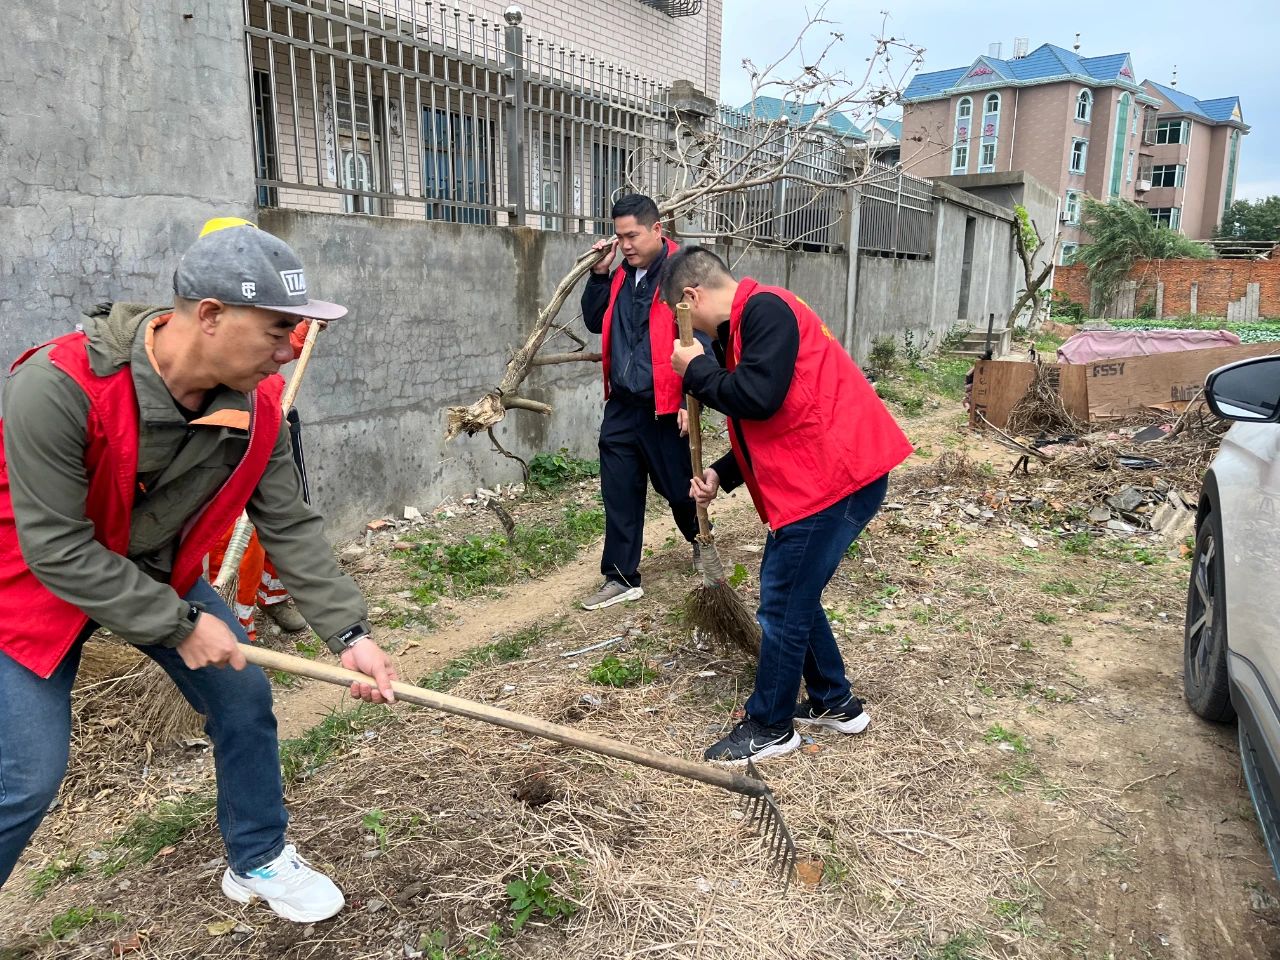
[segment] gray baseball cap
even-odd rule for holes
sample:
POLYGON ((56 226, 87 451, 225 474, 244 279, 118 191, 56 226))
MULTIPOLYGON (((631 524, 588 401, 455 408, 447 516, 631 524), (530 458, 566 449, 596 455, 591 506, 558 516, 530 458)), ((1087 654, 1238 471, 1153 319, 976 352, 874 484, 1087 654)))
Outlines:
POLYGON ((201 237, 182 256, 174 276, 174 291, 177 296, 188 300, 215 299, 230 305, 251 306, 322 320, 337 320, 347 315, 347 308, 331 302, 308 299, 306 278, 301 260, 285 242, 261 229, 247 225, 216 230, 201 237))

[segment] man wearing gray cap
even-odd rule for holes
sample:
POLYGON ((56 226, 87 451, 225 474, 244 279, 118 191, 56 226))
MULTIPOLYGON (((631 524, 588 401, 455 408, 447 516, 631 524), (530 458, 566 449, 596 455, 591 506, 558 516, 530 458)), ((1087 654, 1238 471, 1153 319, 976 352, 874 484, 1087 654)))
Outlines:
POLYGON ((83 329, 26 352, 15 364, 4 386, 0 483, 0 884, 4 883, 55 796, 69 756, 71 690, 84 642, 99 625, 134 645, 162 667, 205 721, 215 758, 218 820, 230 863, 221 880, 225 895, 243 904, 258 896, 285 919, 311 923, 337 914, 345 900, 333 882, 309 866, 288 842, 270 683, 260 668, 247 666, 238 644, 246 640, 236 618, 201 575, 209 548, 245 508, 302 613, 347 667, 373 677, 377 686, 353 685, 352 695, 373 702, 390 701, 394 668, 370 635, 365 604, 354 582, 340 571, 323 536, 322 519, 304 503, 281 410, 281 366, 293 358, 288 334, 301 316, 334 321, 346 308, 309 298, 303 265, 283 241, 248 224, 207 232, 183 256, 175 274, 173 308, 104 303, 87 316, 83 329))

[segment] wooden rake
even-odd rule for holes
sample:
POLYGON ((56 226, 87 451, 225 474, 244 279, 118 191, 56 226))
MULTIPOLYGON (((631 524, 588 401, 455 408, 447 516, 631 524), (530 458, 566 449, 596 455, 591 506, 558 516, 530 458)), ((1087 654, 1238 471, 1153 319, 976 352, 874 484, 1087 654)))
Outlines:
MULTIPOLYGON (((783 880, 784 893, 796 864, 796 847, 771 790, 753 763, 748 762, 745 775, 726 768, 660 753, 556 723, 396 681, 391 686, 398 699, 451 714, 532 735, 586 751, 615 758, 741 794, 748 826, 758 832, 772 872, 783 880)), ((355 682, 377 686, 371 678, 347 669, 247 644, 240 646, 247 661, 261 667, 346 687, 355 682)))

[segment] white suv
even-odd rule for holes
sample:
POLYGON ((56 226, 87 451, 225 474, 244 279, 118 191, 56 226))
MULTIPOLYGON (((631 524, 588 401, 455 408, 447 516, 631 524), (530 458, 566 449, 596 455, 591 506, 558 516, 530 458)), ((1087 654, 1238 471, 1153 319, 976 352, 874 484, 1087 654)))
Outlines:
POLYGON ((1246 360, 1214 370, 1206 380, 1205 397, 1215 415, 1234 422, 1203 481, 1197 516, 1195 552, 1187 599, 1184 653, 1184 692, 1191 709, 1206 720, 1227 721, 1237 716, 1243 768, 1274 868, 1280 877, 1280 696, 1280 427, 1280 355, 1246 360))

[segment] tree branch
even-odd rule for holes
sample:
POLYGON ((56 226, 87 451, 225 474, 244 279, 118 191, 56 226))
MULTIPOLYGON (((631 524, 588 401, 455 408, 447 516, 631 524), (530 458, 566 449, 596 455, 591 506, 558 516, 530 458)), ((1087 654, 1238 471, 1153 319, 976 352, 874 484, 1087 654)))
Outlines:
POLYGON ((541 366, 559 364, 579 361, 588 362, 601 362, 603 356, 599 353, 579 352, 541 355, 532 358, 531 363, 535 366, 541 366))

